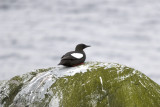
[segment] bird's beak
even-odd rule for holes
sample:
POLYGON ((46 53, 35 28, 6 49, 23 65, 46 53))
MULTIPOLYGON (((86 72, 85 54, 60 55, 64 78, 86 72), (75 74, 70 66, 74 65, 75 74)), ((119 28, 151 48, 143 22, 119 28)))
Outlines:
POLYGON ((86 45, 86 49, 87 47, 91 47, 92 46, 86 45))

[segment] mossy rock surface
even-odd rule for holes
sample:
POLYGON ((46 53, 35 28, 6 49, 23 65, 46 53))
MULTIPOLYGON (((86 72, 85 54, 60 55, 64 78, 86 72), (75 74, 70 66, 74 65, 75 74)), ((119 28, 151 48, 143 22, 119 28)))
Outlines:
POLYGON ((160 107, 160 86, 142 73, 132 68, 123 65, 112 63, 89 62, 79 66, 73 67, 64 67, 60 66, 46 69, 42 69, 36 70, 30 73, 20 76, 16 76, 11 79, 7 81, 0 81, 0 107, 160 107))

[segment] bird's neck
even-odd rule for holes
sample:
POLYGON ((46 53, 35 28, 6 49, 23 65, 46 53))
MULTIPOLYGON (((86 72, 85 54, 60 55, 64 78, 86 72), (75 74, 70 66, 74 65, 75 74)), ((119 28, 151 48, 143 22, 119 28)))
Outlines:
POLYGON ((81 49, 75 49, 75 51, 82 52, 84 51, 81 49))

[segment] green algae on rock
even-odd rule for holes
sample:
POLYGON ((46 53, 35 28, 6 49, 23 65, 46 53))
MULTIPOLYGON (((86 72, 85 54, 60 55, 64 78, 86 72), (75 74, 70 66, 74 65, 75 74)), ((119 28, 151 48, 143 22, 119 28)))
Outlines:
POLYGON ((16 76, 11 79, 7 81, 0 82, 0 107, 23 107, 27 106, 32 107, 88 107, 145 107, 160 107, 160 86, 142 73, 132 68, 122 65, 113 63, 90 62, 80 66, 72 67, 64 67, 60 66, 52 68, 46 69, 40 69, 30 73, 20 76, 16 76))

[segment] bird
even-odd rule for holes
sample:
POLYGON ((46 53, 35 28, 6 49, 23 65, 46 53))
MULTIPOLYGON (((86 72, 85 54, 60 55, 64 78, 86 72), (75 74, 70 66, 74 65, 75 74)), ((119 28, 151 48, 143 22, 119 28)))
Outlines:
POLYGON ((68 52, 61 57, 61 60, 59 64, 57 65, 61 65, 69 67, 73 67, 78 65, 83 64, 86 58, 86 55, 84 51, 82 50, 88 47, 92 47, 88 45, 87 45, 80 43, 82 44, 79 44, 76 46, 75 51, 68 52))

